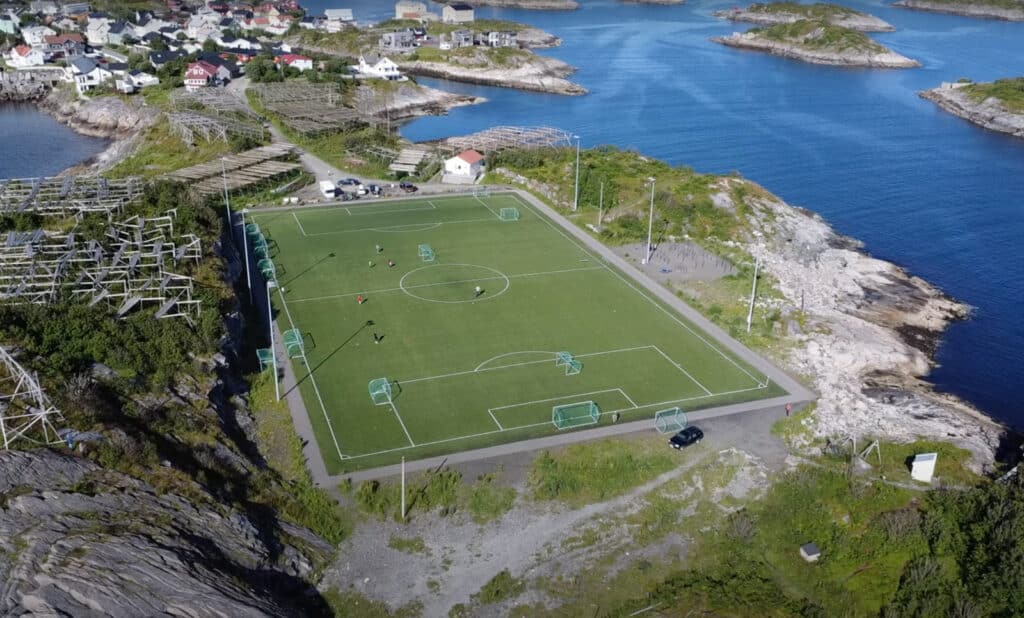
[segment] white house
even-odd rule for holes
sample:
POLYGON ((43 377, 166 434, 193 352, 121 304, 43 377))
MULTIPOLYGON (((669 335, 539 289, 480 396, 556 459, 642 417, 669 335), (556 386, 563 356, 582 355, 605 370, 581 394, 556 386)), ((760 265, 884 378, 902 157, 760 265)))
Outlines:
POLYGON ((146 87, 159 84, 159 79, 155 76, 138 70, 134 70, 126 74, 122 79, 116 80, 115 84, 118 91, 128 94, 134 93, 146 87))
POLYGON ((80 56, 71 59, 67 69, 71 77, 75 84, 77 91, 82 94, 93 89, 112 77, 112 73, 97 63, 94 59, 80 56))
POLYGON ((19 45, 10 50, 7 59, 10 65, 16 68, 24 68, 34 66, 43 65, 45 61, 45 57, 41 50, 30 47, 26 45, 19 45))
POLYGON ((385 79, 395 81, 404 79, 404 77, 400 72, 398 67, 394 62, 387 58, 378 56, 375 54, 366 54, 359 57, 358 73, 364 77, 385 79))
POLYGON ((442 22, 453 24, 472 23, 474 20, 474 11, 472 6, 462 3, 445 5, 442 10, 442 22))
POLYGON ((41 13, 45 15, 54 15, 59 11, 59 7, 56 1, 50 0, 34 0, 30 2, 29 11, 31 13, 41 13))
POLYGON ((108 40, 108 35, 111 24, 110 20, 102 19, 96 20, 90 19, 85 32, 86 38, 89 44, 93 46, 101 46, 107 44, 108 40))
POLYGON ((480 153, 474 150, 466 150, 456 156, 446 160, 444 166, 445 175, 444 182, 470 182, 475 181, 483 170, 484 164, 484 156, 480 153))
POLYGON ((11 14, 2 14, 0 17, 0 33, 11 34, 15 34, 18 32, 20 24, 19 20, 11 14))
POLYGON ((353 13, 351 9, 327 9, 324 11, 325 17, 323 28, 328 32, 339 32, 346 27, 355 25, 353 13))
POLYGON ((424 18, 429 12, 425 3, 411 0, 401 0, 395 4, 395 19, 410 19, 419 20, 424 18))
POLYGON ((53 36, 58 33, 54 30, 45 26, 30 26, 22 29, 21 33, 24 40, 27 45, 35 47, 43 45, 46 36, 53 36))
POLYGON ((300 71, 311 70, 313 67, 313 62, 312 58, 296 54, 287 53, 277 57, 276 62, 280 65, 287 65, 300 71))

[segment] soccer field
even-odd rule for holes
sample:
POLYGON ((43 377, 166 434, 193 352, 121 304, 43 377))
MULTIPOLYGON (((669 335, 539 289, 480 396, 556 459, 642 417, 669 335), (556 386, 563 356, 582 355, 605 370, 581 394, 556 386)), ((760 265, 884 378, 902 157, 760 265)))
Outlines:
POLYGON ((303 335, 305 354, 291 359, 328 473, 332 474, 486 446, 554 433, 553 406, 593 401, 597 424, 653 418, 656 411, 679 406, 684 411, 781 395, 784 391, 659 301, 631 279, 583 247, 557 224, 511 193, 483 197, 465 196, 354 204, 268 212, 251 216, 268 240, 283 294, 274 295, 275 315, 281 330, 298 329, 303 335), (372 398, 368 383, 384 377, 392 396, 372 398), (518 220, 502 220, 502 209, 517 209, 518 220))

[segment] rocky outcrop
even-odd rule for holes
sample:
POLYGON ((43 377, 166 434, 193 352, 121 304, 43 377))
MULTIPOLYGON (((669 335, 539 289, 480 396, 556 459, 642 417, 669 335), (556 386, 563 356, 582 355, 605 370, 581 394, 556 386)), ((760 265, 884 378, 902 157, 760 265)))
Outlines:
MULTIPOLYGON (((976 469, 991 463, 1004 428, 967 405, 951 397, 935 393, 924 380, 932 366, 931 355, 940 336, 950 322, 965 318, 971 310, 926 282, 891 263, 867 256, 856 241, 839 235, 818 215, 788 205, 773 196, 746 199, 753 212, 754 231, 746 247, 775 279, 786 299, 775 306, 784 317, 803 311, 803 328, 794 321, 790 334, 795 343, 787 361, 793 371, 810 378, 820 397, 817 403, 815 433, 831 437, 875 437, 900 441, 924 437, 953 442, 972 451, 976 469)), ((748 181, 722 178, 715 204, 732 203, 730 185, 748 181)), ((765 194, 760 189, 749 194, 765 194)))
POLYGON ((517 41, 520 46, 531 49, 558 47, 563 43, 562 39, 546 31, 537 28, 529 27, 517 30, 517 41))
POLYGON ((989 4, 982 2, 949 2, 933 0, 899 0, 892 5, 910 9, 932 12, 946 13, 972 17, 987 18, 1014 21, 1024 21, 1024 1, 1018 9, 1008 6, 989 4))
MULTIPOLYGON (((745 8, 739 8, 714 12, 714 16, 732 21, 769 25, 794 23, 802 19, 809 19, 808 15, 774 9, 772 4, 755 4, 745 8)), ((865 32, 885 32, 894 31, 895 27, 883 20, 874 16, 837 6, 835 11, 827 13, 824 19, 832 24, 854 30, 865 32)))
POLYGON ((977 101, 961 89, 950 87, 941 87, 918 93, 921 97, 935 103, 945 110, 975 124, 991 130, 1009 134, 1024 139, 1024 114, 1009 111, 999 99, 990 97, 982 101, 977 101))
POLYGON ((576 71, 573 67, 557 59, 533 55, 528 61, 515 63, 508 66, 497 66, 472 56, 455 56, 448 62, 434 62, 402 60, 397 61, 401 69, 412 74, 486 85, 514 88, 522 90, 568 95, 583 95, 588 91, 583 87, 564 78, 576 71))
POLYGON ((472 6, 477 7, 513 8, 543 10, 573 10, 579 8, 579 3, 575 0, 467 0, 466 3, 472 6))
MULTIPOLYGON (((398 120, 428 115, 444 115, 452 108, 486 102, 486 98, 451 93, 423 86, 410 82, 404 82, 393 92, 383 92, 369 86, 360 86, 356 92, 354 106, 364 114, 382 117, 386 115, 393 120, 398 120)), ((390 87, 389 83, 384 87, 390 87)))
POLYGON ((0 71, 0 102, 20 102, 41 100, 49 94, 55 81, 56 72, 51 71, 0 71))
POLYGON ((223 507, 194 503, 171 493, 160 492, 138 480, 100 468, 86 460, 42 450, 28 452, 0 451, 0 600, 0 614, 126 616, 184 615, 191 616, 279 616, 316 614, 318 594, 303 580, 314 570, 309 551, 330 555, 332 548, 306 530, 283 524, 281 536, 304 548, 268 540, 251 513, 225 512, 223 507))
POLYGON ((154 123, 159 115, 159 111, 142 106, 142 98, 137 98, 127 102, 123 99, 112 96, 81 100, 55 90, 50 96, 40 101, 40 107, 79 133, 99 137, 121 139, 135 134, 154 123))
POLYGON ((712 41, 731 47, 759 51, 816 64, 856 67, 883 68, 913 68, 921 66, 920 62, 901 55, 879 45, 878 48, 863 49, 851 48, 837 49, 806 46, 795 42, 771 40, 757 32, 747 32, 712 38, 712 41))

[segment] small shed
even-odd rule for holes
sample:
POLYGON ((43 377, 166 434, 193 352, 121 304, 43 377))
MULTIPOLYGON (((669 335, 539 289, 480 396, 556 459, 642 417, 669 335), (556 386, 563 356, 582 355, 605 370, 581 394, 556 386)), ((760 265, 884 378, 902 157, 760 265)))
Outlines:
POLYGON ((482 154, 474 150, 467 150, 445 161, 445 174, 453 176, 474 179, 479 176, 484 164, 484 158, 482 154))
POLYGON ((925 453, 916 455, 912 461, 911 472, 911 476, 914 480, 926 483, 930 483, 934 474, 938 453, 925 453))
POLYGON ((808 562, 817 562, 821 554, 819 547, 813 541, 800 546, 800 554, 803 559, 808 562))

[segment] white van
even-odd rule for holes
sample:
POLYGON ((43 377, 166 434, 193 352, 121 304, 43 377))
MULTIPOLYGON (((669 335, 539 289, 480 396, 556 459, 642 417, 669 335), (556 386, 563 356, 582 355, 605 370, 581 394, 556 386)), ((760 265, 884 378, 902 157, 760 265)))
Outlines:
POLYGON ((326 181, 320 181, 319 184, 320 189, 323 196, 328 198, 332 198, 336 197, 337 193, 337 189, 334 182, 325 180, 326 181))

